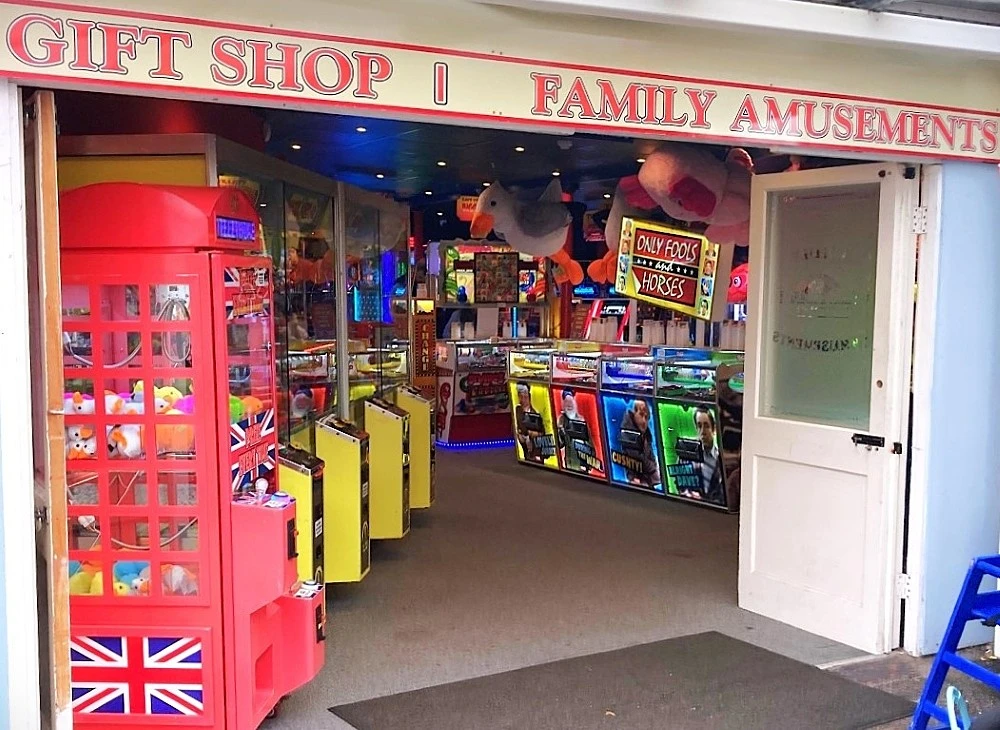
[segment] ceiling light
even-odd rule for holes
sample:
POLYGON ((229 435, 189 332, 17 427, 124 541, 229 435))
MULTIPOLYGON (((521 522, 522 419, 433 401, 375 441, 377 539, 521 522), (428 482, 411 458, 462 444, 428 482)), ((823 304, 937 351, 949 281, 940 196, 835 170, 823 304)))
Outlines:
POLYGON ((642 164, 646 162, 646 160, 644 157, 640 157, 636 159, 636 161, 637 163, 642 164))
POLYGON ((297 143, 293 143, 292 145, 291 143, 291 149, 297 151, 302 149, 301 145, 297 143))
POLYGON ((355 128, 358 133, 363 133, 367 132, 367 128, 363 126, 359 126, 355 128))
POLYGON ((610 193, 606 193, 602 196, 606 199, 610 199, 612 197, 610 193))
POLYGON ((556 170, 552 172, 552 176, 556 177, 560 176, 561 173, 557 170, 556 170))
POLYGON ((260 208, 265 208, 267 207, 267 203, 266 202, 262 202, 258 204, 260 208))
POLYGON ((445 167, 447 163, 446 162, 442 160, 443 161, 439 161, 435 164, 440 167, 445 167))
POLYGON ((437 216, 443 216, 444 214, 443 212, 439 211, 437 212, 437 216))
POLYGON ((492 183, 488 182, 483 182, 482 185, 485 189, 485 187, 490 187, 492 183))
POLYGON ((526 150, 523 146, 517 146, 514 148, 515 152, 522 153, 526 150))
POLYGON ((384 179, 385 175, 381 173, 377 173, 379 174, 376 174, 376 178, 382 180, 380 179, 384 179))
POLYGON ((433 194, 433 192, 429 190, 428 190, 423 193, 427 196, 432 196, 433 194))

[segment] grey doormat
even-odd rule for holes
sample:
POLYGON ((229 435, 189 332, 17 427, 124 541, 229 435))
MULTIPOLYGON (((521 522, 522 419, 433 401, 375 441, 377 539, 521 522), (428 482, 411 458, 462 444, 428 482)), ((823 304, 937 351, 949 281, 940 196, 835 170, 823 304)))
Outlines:
POLYGON ((359 730, 638 730, 704 728, 716 730, 782 729, 839 730, 869 728, 911 715, 913 703, 724 635, 709 632, 580 657, 331 708, 332 712, 359 730))

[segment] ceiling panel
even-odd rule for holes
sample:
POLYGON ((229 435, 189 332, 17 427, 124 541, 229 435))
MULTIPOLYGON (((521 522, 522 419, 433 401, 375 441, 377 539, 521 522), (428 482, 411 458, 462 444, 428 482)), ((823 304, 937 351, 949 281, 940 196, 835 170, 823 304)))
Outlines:
POLYGON ((916 0, 799 0, 803 2, 813 2, 859 8, 879 12, 888 12, 917 15, 955 21, 1000 26, 1000 0, 942 0, 927 2, 916 0))

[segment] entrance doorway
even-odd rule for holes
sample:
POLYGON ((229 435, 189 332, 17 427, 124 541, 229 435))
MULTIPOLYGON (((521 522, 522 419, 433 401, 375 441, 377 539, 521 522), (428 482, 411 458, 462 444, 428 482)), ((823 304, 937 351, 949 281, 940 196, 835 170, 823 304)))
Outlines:
MULTIPOLYGON (((515 602, 531 607, 533 556, 520 549, 529 544, 552 552, 550 567, 574 585, 565 611, 548 614, 552 640, 527 647, 513 624, 484 661, 488 670, 679 635, 692 625, 722 625, 741 636, 814 663, 897 647, 900 616, 893 589, 902 554, 903 476, 895 443, 906 443, 915 255, 912 232, 904 223, 915 202, 918 171, 899 165, 852 164, 815 158, 794 172, 759 171, 753 182, 750 248, 732 251, 735 264, 748 263, 751 278, 747 338, 740 518, 551 473, 544 476, 515 465, 514 447, 482 457, 460 450, 442 457, 442 520, 432 510, 410 539, 429 533, 510 541, 510 548, 484 550, 490 565, 464 566, 468 583, 455 588, 448 575, 449 553, 476 556, 477 544, 440 542, 423 553, 426 585, 487 598, 486 583, 524 591, 515 602), (575 561, 560 551, 573 542, 543 541, 545 526, 530 515, 536 508, 553 521, 579 518, 584 536, 603 510, 602 539, 613 540, 603 561, 575 561), (605 609, 657 580, 673 581, 650 591, 664 599, 697 583, 668 628, 652 602, 614 622, 585 603, 584 593, 601 594, 605 609), (640 531, 647 560, 636 573, 628 548, 632 531, 640 531), (489 508, 469 497, 485 487, 494 501, 489 508), (518 548, 518 524, 533 527, 518 548), (672 564, 669 571, 657 570, 656 558, 672 564), (462 491, 470 473, 478 484, 462 491), (560 515, 559 502, 575 506, 560 515), (518 482, 506 495, 504 481, 518 482)), ((375 234, 375 244, 358 243, 349 337, 380 353, 414 334, 406 315, 414 299, 441 297, 449 314, 434 323, 436 338, 448 339, 455 319, 478 336, 491 326, 495 337, 525 325, 532 335, 552 336, 556 295, 486 307, 461 298, 459 278, 451 301, 431 253, 415 253, 409 238, 420 229, 423 244, 469 243, 469 221, 459 219, 457 195, 478 195, 497 181, 498 171, 521 200, 535 200, 554 178, 582 209, 579 226, 599 228, 619 178, 632 175, 656 143, 596 137, 559 138, 518 132, 437 128, 389 121, 261 111, 271 140, 226 171, 208 154, 199 162, 188 138, 118 134, 95 119, 62 117, 62 187, 113 179, 187 183, 200 175, 208 182, 246 186, 283 248, 269 251, 287 283, 283 378, 289 397, 284 437, 309 449, 309 422, 321 408, 311 387, 306 410, 295 406, 295 363, 313 364, 318 354, 298 346, 343 336, 334 304, 334 267, 328 266, 334 230, 309 185, 330 199, 334 175, 369 193, 389 194, 419 213, 405 235, 383 229, 389 208, 371 202, 375 220, 355 220, 358 230, 375 234), (424 282, 403 278, 404 293, 389 297, 389 311, 370 316, 362 310, 383 303, 364 294, 366 257, 406 267, 408 278, 423 256, 424 282), (362 169, 351 150, 380 144, 392 151, 362 169), (254 178, 257 158, 281 158, 268 177, 254 178), (299 169, 301 182, 280 178, 299 169)), ((413 674, 374 661, 366 666, 380 678, 379 692, 454 679, 478 671, 445 625, 463 625, 455 616, 404 616, 409 601, 396 590, 418 590, 412 579, 379 587, 380 603, 368 604, 380 559, 397 566, 406 559, 406 542, 376 545, 370 582, 332 591, 331 630, 336 637, 338 614, 418 656, 421 642, 455 649, 441 673, 413 674), (401 613, 378 616, 386 603, 401 613)), ((360 629, 330 644, 346 654, 327 661, 339 682, 347 682, 350 663, 367 654, 360 629)), ((350 396, 357 401, 390 387, 377 367, 377 377, 350 396)), ((217 138, 210 149, 241 155, 239 146, 217 138)), ((758 150, 782 171, 788 156, 758 150)), ((658 320, 655 311, 633 309, 632 319, 658 320)), ((711 334, 692 325, 692 336, 713 345, 711 334)), ((577 307, 595 309, 580 293, 577 307)))

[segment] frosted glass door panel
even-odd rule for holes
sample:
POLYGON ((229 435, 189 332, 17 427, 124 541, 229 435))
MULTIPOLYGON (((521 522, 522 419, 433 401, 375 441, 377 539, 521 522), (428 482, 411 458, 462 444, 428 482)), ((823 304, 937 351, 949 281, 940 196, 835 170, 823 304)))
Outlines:
POLYGON ((847 187, 770 193, 767 208, 768 240, 768 270, 765 274, 759 416, 828 425, 865 431, 869 428, 880 190, 879 184, 860 184, 847 187))

